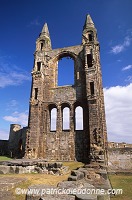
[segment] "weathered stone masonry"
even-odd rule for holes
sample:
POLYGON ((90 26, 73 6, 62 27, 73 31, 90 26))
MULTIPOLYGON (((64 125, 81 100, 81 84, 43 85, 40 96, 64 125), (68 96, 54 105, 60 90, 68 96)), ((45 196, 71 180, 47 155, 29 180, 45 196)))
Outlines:
POLYGON ((102 77, 100 63, 100 47, 97 38, 97 32, 90 15, 88 15, 83 28, 82 37, 82 44, 80 45, 56 49, 52 49, 50 37, 47 24, 45 24, 36 42, 36 50, 34 54, 34 64, 32 72, 32 83, 30 103, 29 125, 28 129, 26 149, 26 157, 31 158, 43 158, 51 160, 75 160, 88 162, 90 160, 104 162, 106 154, 107 137, 104 106, 104 99, 102 85, 102 77), (71 57, 74 61, 74 85, 62 86, 58 86, 58 61, 64 57, 71 57), (83 130, 76 130, 75 124, 76 118, 76 109, 79 105, 83 110, 83 130), (70 109, 70 126, 68 130, 63 130, 63 109, 67 107, 70 109), (51 130, 51 113, 53 108, 57 108, 57 115, 56 130, 51 130))

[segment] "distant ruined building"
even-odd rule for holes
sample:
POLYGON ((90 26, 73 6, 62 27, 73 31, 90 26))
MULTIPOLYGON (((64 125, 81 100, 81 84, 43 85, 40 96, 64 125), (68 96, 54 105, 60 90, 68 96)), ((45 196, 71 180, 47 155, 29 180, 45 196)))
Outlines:
POLYGON ((45 24, 36 42, 36 50, 34 54, 34 64, 32 72, 32 81, 28 127, 26 137, 26 148, 24 149, 26 158, 42 158, 49 160, 74 161, 73 160, 88 162, 107 162, 107 137, 105 116, 104 103, 104 98, 102 84, 102 78, 100 62, 100 46, 97 37, 97 31, 90 15, 87 15, 82 34, 82 41, 81 45, 74 46, 55 49, 52 49, 50 36, 47 24, 45 24), (58 61, 65 57, 70 57, 74 62, 74 85, 58 86, 58 61), (68 125, 66 128, 64 124, 65 118, 64 114, 66 109, 67 111, 69 120, 68 121, 68 125), (78 127, 77 123, 81 116, 82 127, 78 127))

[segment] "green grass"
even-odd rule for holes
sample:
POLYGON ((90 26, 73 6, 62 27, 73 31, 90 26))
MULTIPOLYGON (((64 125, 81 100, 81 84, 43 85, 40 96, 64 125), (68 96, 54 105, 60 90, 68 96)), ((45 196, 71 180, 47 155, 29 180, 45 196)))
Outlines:
POLYGON ((121 189, 123 190, 123 194, 119 195, 116 195, 111 198, 113 200, 131 200, 132 198, 132 191, 131 187, 132 183, 132 176, 128 175, 111 175, 109 176, 113 189, 121 189))
POLYGON ((76 169, 80 167, 83 167, 85 165, 81 162, 77 162, 73 161, 75 162, 63 162, 63 166, 69 166, 69 169, 72 170, 76 169))
POLYGON ((0 156, 0 161, 4 161, 11 160, 11 158, 4 156, 0 156))

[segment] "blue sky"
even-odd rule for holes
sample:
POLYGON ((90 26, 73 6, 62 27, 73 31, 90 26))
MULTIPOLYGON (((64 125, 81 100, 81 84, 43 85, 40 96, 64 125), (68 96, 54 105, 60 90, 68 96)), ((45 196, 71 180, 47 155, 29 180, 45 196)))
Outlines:
POLYGON ((0 0, 0 139, 7 139, 8 137, 10 123, 19 123, 24 127, 27 123, 31 82, 31 72, 33 65, 33 54, 35 50, 35 42, 41 31, 44 23, 47 22, 49 28, 52 44, 52 48, 57 48, 81 44, 82 29, 85 21, 86 14, 90 14, 96 26, 101 49, 101 61, 105 99, 106 113, 108 134, 108 138, 110 141, 127 142, 132 142, 131 138, 132 132, 132 50, 132 0, 69 0, 65 1, 59 0, 8 0, 0 0))

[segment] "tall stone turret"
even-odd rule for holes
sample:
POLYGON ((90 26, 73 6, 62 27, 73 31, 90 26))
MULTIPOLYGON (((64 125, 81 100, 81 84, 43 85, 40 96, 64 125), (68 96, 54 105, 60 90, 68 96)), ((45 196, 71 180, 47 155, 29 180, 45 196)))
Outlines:
POLYGON ((95 159, 99 159, 104 160, 104 156, 107 157, 106 154, 107 138, 106 125, 105 116, 104 103, 104 99, 102 81, 102 76, 100 62, 100 46, 97 37, 97 31, 94 24, 92 19, 91 19, 90 15, 87 15, 83 29, 82 38, 82 44, 84 48, 85 64, 86 85, 86 93, 88 105, 89 121, 90 144, 90 155, 93 160, 95 159))
POLYGON ((36 45, 36 51, 44 51, 51 50, 52 46, 51 48, 51 43, 50 36, 47 23, 45 23, 41 32, 38 39, 37 38, 36 45))

